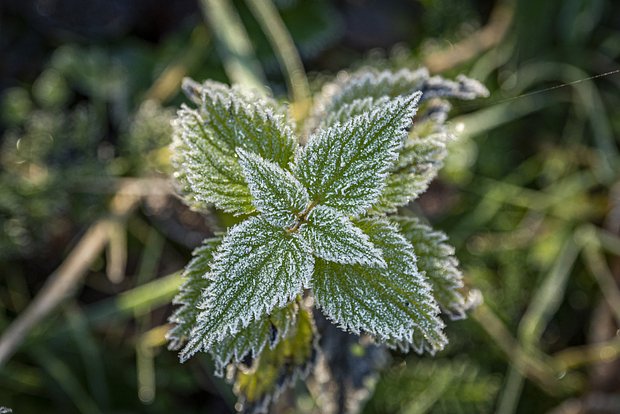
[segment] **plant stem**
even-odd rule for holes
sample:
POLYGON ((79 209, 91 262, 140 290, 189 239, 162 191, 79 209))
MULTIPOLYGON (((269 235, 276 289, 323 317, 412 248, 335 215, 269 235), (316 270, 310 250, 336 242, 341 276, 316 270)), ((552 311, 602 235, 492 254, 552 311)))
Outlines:
POLYGON ((227 74, 232 83, 239 83, 265 93, 266 78, 256 58, 252 44, 239 16, 234 9, 229 0, 200 0, 202 12, 218 42, 218 48, 227 74))
POLYGON ((510 2, 499 2, 492 11, 489 21, 485 26, 465 39, 453 45, 447 50, 436 52, 424 58, 424 64, 433 73, 440 73, 450 69, 468 61, 485 51, 499 44, 507 33, 513 20, 515 6, 510 2))
POLYGON ((291 100, 302 107, 306 108, 310 95, 310 90, 302 61, 292 38, 280 16, 276 8, 271 0, 246 0, 246 2, 267 36, 279 62, 285 76, 291 100))
POLYGON ((620 355, 620 339, 614 338, 609 341, 582 346, 578 346, 564 349, 553 355, 553 359, 556 365, 564 370, 570 370, 592 364, 603 362, 610 362, 616 360, 620 355))
POLYGON ((305 209, 301 212, 297 214, 297 220, 293 227, 287 229, 285 230, 289 233, 293 233, 299 230, 300 226, 306 221, 309 214, 318 204, 318 201, 311 201, 305 209))
POLYGON ((519 328, 519 339, 521 343, 527 350, 536 347, 545 328, 559 307, 563 299, 567 283, 574 263, 579 253, 580 248, 571 237, 565 243, 552 268, 541 286, 536 292, 529 305, 527 310, 521 320, 519 328))

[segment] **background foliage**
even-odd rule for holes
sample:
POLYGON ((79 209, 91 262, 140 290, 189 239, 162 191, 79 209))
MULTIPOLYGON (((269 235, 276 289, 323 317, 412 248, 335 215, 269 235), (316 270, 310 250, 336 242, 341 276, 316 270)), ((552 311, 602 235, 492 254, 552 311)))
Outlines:
MULTIPOLYGON (((447 233, 470 285, 481 289, 485 303, 466 320, 448 324, 449 348, 432 359, 394 353, 380 379, 359 372, 357 379, 378 383, 364 410, 368 413, 475 412, 619 412, 620 301, 618 143, 620 132, 620 77, 619 73, 512 99, 523 94, 617 70, 620 53, 620 5, 610 0, 565 0, 504 2, 487 0, 353 1, 278 0, 274 1, 300 52, 315 92, 334 72, 351 67, 427 67, 451 77, 462 72, 483 82, 492 92, 488 100, 455 104, 451 125, 466 136, 451 146, 445 170, 411 210, 426 213, 434 227, 447 233)), ((73 294, 35 326, 12 358, 0 364, 0 404, 22 413, 37 412, 233 412, 235 399, 226 383, 212 376, 214 362, 205 356, 179 366, 176 354, 165 349, 165 326, 178 278, 170 275, 188 262, 192 248, 219 229, 214 220, 188 211, 157 178, 168 174, 169 119, 180 102, 179 86, 182 76, 228 82, 226 53, 222 53, 221 28, 204 17, 196 1, 7 1, 0 6, 0 146, 0 293, 2 333, 26 309, 47 278, 93 229, 102 229, 104 251, 87 264, 85 278, 74 281, 73 294)), ((286 83, 266 36, 245 1, 234 2, 267 81, 276 95, 286 96, 286 83)), ((285 397, 275 409, 279 412, 313 412, 319 383, 285 397)), ((356 367, 355 358, 381 359, 371 348, 346 351, 326 343, 343 366, 356 367)), ((343 380, 340 388, 319 395, 336 397, 343 388, 364 394, 360 382, 343 380)))

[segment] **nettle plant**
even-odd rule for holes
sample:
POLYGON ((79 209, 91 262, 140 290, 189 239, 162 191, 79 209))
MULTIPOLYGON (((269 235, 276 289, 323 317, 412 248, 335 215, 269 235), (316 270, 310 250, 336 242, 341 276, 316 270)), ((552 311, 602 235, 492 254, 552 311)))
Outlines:
POLYGON ((287 107, 273 99, 238 87, 206 80, 202 85, 187 79, 182 87, 196 108, 182 106, 175 118, 172 157, 176 178, 189 206, 202 212, 213 206, 240 218, 223 236, 206 240, 195 251, 184 272, 185 281, 173 303, 180 305, 170 319, 174 325, 168 334, 170 348, 179 350, 183 362, 201 350, 214 356, 216 375, 227 373, 240 400, 238 407, 255 412, 264 411, 287 384, 306 376, 322 353, 317 326, 325 326, 323 317, 350 334, 343 336, 348 345, 352 333, 366 348, 370 342, 381 346, 434 354, 447 344, 441 312, 452 318, 463 318, 469 305, 456 258, 443 233, 432 230, 419 218, 396 215, 397 209, 420 196, 442 165, 450 137, 445 122, 450 106, 446 98, 471 99, 488 94, 480 83, 460 75, 455 81, 430 76, 426 70, 379 71, 366 69, 351 75, 343 75, 323 88, 304 127, 297 129, 287 114, 287 107))

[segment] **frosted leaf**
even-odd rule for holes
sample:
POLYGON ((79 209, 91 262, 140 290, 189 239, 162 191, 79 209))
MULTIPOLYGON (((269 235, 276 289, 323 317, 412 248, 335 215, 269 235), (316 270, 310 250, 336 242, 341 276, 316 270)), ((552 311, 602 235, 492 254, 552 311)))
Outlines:
MULTIPOLYGON (((436 99, 426 102, 419 108, 412 128, 396 163, 392 168, 386 181, 386 185, 377 204, 373 206, 373 212, 378 213, 387 213, 396 211, 396 207, 405 205, 425 191, 443 165, 443 161, 447 155, 446 143, 452 139, 444 125, 450 105, 446 101, 436 99)), ((339 111, 324 115, 320 122, 319 128, 325 128, 339 122, 343 122, 355 116, 384 104, 389 98, 385 96, 378 99, 370 97, 362 99, 357 99, 340 107, 339 111)))
POLYGON ((407 240, 411 242, 418 257, 418 269, 424 273, 432 286, 434 295, 442 310, 453 319, 461 319, 465 317, 465 313, 468 309, 467 302, 461 291, 463 287, 462 274, 458 267, 458 261, 454 255, 454 248, 445 242, 449 239, 444 233, 437 231, 422 223, 419 219, 411 217, 394 217, 392 218, 401 228, 401 232, 407 240))
POLYGON ((252 203, 272 225, 283 227, 290 227, 295 223, 298 213, 302 212, 309 203, 309 197, 307 191, 291 173, 283 169, 275 163, 268 161, 257 155, 239 148, 237 152, 248 186, 253 197, 252 203))
POLYGON ((361 99, 378 99, 385 96, 394 97, 406 94, 410 94, 418 90, 429 75, 427 69, 422 68, 415 71, 404 69, 397 72, 386 71, 380 72, 368 69, 363 69, 353 74, 342 73, 334 82, 326 84, 315 103, 310 121, 312 130, 316 127, 322 118, 338 111, 343 107, 361 99))
POLYGON ((383 256, 387 264, 387 268, 371 268, 360 265, 344 265, 317 259, 312 285, 317 305, 327 317, 342 328, 357 334, 365 332, 384 342, 399 342, 410 343, 421 335, 429 344, 431 353, 442 349, 448 341, 442 331, 444 324, 438 316, 439 308, 432 295, 430 286, 416 267, 416 259, 411 244, 399 233, 395 225, 391 224, 384 219, 364 219, 357 224, 369 236, 372 243, 383 252, 383 256))
POLYGON ((231 88, 223 84, 207 80, 202 86, 187 80, 184 85, 186 90, 194 91, 189 95, 201 106, 196 110, 183 106, 173 122, 172 162, 175 172, 175 177, 179 182, 190 204, 195 208, 204 209, 210 204, 234 214, 245 214, 253 211, 250 194, 246 184, 235 152, 237 148, 242 148, 253 152, 286 168, 293 157, 297 145, 292 126, 282 111, 278 111, 273 100, 245 92, 235 87, 231 88), (200 101, 196 98, 199 89, 200 101))
POLYGON ((192 260, 188 263, 183 272, 184 283, 180 287, 179 292, 173 300, 173 304, 180 305, 170 317, 168 321, 174 325, 166 334, 166 338, 169 342, 169 349, 174 350, 178 350, 186 341, 192 328, 196 325, 196 320, 199 313, 198 305, 201 300, 203 291, 209 286, 210 281, 204 277, 210 270, 210 265, 214 253, 221 242, 221 238, 205 239, 202 245, 195 249, 192 253, 192 260))
POLYGON ((461 74, 457 76, 455 81, 448 80, 440 76, 434 76, 429 78, 422 86, 419 90, 425 95, 425 100, 437 97, 446 98, 454 98, 462 100, 471 100, 480 97, 488 97, 489 93, 488 89, 478 81, 461 74))
POLYGON ((326 114, 321 118, 317 129, 325 129, 332 126, 337 123, 344 124, 352 118, 370 111, 375 108, 386 104, 390 98, 386 96, 379 98, 369 97, 357 99, 338 108, 338 110, 326 114))
POLYGON ((397 161, 386 181, 386 185, 377 204, 373 206, 373 212, 386 213, 394 212, 398 206, 406 205, 425 191, 443 165, 443 161, 447 155, 446 144, 447 138, 446 134, 434 134, 426 136, 419 136, 414 128, 400 153, 397 161))
POLYGON ((298 378, 305 378, 314 364, 316 354, 317 340, 316 330, 310 310, 301 309, 295 325, 291 327, 289 334, 272 349, 265 349, 259 357, 254 360, 251 367, 238 367, 234 374, 234 391, 239 399, 239 404, 244 413, 256 414, 269 412, 269 407, 287 387, 293 386, 298 378))
POLYGON ((271 350, 279 343, 281 339, 287 336, 292 325, 295 325, 297 318, 298 307, 296 303, 292 303, 280 309, 275 310, 270 314, 253 321, 246 327, 235 334, 228 337, 221 341, 214 344, 211 349, 211 353, 214 358, 216 367, 215 374, 222 377, 225 368, 230 363, 238 364, 247 357, 258 358, 267 345, 271 350))
POLYGON ((222 151, 220 144, 216 141, 213 132, 204 126, 205 122, 198 111, 183 106, 177 113, 177 118, 173 121, 174 133, 171 148, 171 162, 175 171, 174 176, 181 186, 181 190, 189 204, 194 208, 201 210, 207 209, 209 205, 213 204, 225 211, 237 214, 251 213, 254 209, 251 200, 251 195, 246 183, 241 169, 236 158, 222 151))
POLYGON ((381 252, 370 242, 369 237, 353 224, 348 218, 332 208, 324 206, 318 206, 311 211, 305 224, 301 225, 300 230, 301 237, 307 241, 308 245, 316 256, 325 260, 346 264, 363 264, 369 266, 376 266, 385 267, 386 265, 381 252))
POLYGON ((252 322, 289 303, 308 286, 314 264, 314 260, 306 243, 295 234, 290 234, 284 229, 272 226, 264 218, 255 216, 248 219, 229 230, 214 256, 214 260, 207 278, 212 281, 200 304, 201 312, 191 333, 188 343, 181 353, 181 359, 185 360, 200 350, 210 350, 214 343, 219 342, 245 328, 252 322))
POLYGON ((325 85, 321 94, 317 100, 313 113, 327 114, 336 112, 342 107, 358 99, 372 98, 377 99, 384 96, 395 97, 402 95, 408 95, 418 91, 423 92, 422 101, 437 97, 467 100, 488 96, 489 92, 480 82, 462 75, 458 75, 455 82, 439 76, 431 76, 426 68, 421 68, 414 70, 404 68, 394 72, 389 70, 378 71, 366 68, 352 74, 342 74, 335 82, 325 85))
POLYGON ((186 96, 196 105, 200 108, 208 97, 206 95, 209 90, 211 94, 218 93, 224 95, 232 94, 238 100, 244 104, 250 105, 258 99, 264 106, 275 112, 283 115, 287 115, 287 107, 278 103, 276 100, 257 91, 240 85, 235 85, 229 86, 225 84, 211 80, 205 80, 202 84, 187 77, 183 79, 181 87, 186 96))
POLYGON ((312 200, 320 204, 330 206, 343 213, 356 216, 364 212, 377 201, 384 187, 388 172, 396 160, 415 111, 420 94, 415 94, 405 97, 397 98, 371 111, 355 117, 343 124, 337 124, 311 137, 309 142, 298 157, 295 172, 301 183, 306 186, 312 200))
POLYGON ((448 131, 445 124, 450 105, 446 100, 436 98, 425 102, 420 107, 412 128, 397 161, 391 171, 386 181, 386 186, 378 202, 373 208, 373 212, 386 213, 394 212, 398 206, 406 205, 424 192, 443 166, 443 162, 447 154, 446 145, 455 138, 448 131))

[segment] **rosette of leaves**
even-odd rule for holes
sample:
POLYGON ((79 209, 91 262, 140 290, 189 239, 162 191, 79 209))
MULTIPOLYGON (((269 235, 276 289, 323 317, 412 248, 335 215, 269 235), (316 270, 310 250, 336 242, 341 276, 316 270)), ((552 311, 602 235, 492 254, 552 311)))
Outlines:
POLYGON ((214 356, 218 376, 227 368, 244 407, 249 411, 262 412, 287 383, 307 373, 319 345, 311 307, 316 307, 328 320, 347 332, 368 337, 388 347, 434 353, 444 348, 447 342, 440 310, 453 317, 463 317, 467 306, 462 290, 462 277, 446 237, 416 219, 389 215, 421 194, 441 165, 448 136, 443 125, 448 107, 444 97, 474 98, 486 91, 479 83, 462 77, 455 82, 429 76, 425 70, 395 72, 362 72, 327 86, 315 109, 307 130, 312 130, 303 147, 284 106, 269 97, 210 81, 200 84, 186 79, 183 88, 196 107, 182 106, 173 122, 172 162, 177 182, 189 205, 199 211, 214 206, 241 219, 221 237, 207 240, 195 252, 185 271, 185 282, 174 302, 180 305, 170 319, 174 326, 168 334, 171 349, 179 349, 182 362, 201 350, 214 356))

